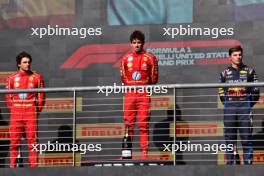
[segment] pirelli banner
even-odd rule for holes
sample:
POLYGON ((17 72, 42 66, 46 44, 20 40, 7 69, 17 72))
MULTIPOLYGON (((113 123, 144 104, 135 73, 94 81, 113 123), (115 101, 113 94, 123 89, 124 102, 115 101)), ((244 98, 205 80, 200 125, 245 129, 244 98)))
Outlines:
POLYGON ((7 77, 13 73, 14 72, 0 72, 0 86, 4 86, 6 82, 7 77))
POLYGON ((76 132, 77 139, 98 139, 117 138, 123 138, 124 134, 124 124, 122 123, 106 123, 102 124, 77 124, 76 127, 77 131, 76 132))
MULTIPOLYGON (((46 101, 45 106, 43 110, 43 112, 52 112, 56 113, 71 112, 73 111, 73 98, 71 97, 67 97, 63 98, 47 98, 46 101)), ((173 110, 173 104, 174 106, 173 100, 173 96, 171 95, 168 95, 164 96, 152 96, 151 99, 151 110, 169 110, 169 109, 173 110)), ((82 97, 77 97, 76 111, 78 112, 82 112, 83 108, 83 101, 82 97)))
POLYGON ((9 140, 9 127, 7 126, 0 126, 0 141, 3 140, 1 141, 9 140))
MULTIPOLYGON (((219 136, 223 136, 223 122, 221 121, 191 121, 187 122, 177 122, 176 125, 176 136, 179 137, 202 137, 219 136)), ((172 123, 170 123, 170 137, 173 137, 174 135, 174 124, 172 123)))
POLYGON ((173 95, 165 95, 163 96, 151 96, 151 110, 173 110, 174 108, 174 104, 173 99, 174 101, 173 95))
MULTIPOLYGON (((253 164, 264 164, 264 150, 254 150, 253 155, 253 164)), ((218 157, 218 165, 224 165, 226 160, 225 155, 225 153, 224 152, 220 152, 219 150, 218 157)), ((244 151, 240 150, 237 152, 239 153, 240 163, 243 164, 243 152, 244 151)))
MULTIPOLYGON (((173 161, 173 157, 172 152, 155 151, 154 151, 149 151, 148 154, 148 159, 150 160, 169 161, 173 161)), ((134 160, 141 160, 141 152, 132 152, 133 161, 134 160)))
MULTIPOLYGON (((73 99, 72 97, 66 97, 64 98, 47 98, 45 104, 45 108, 44 106, 43 112, 63 113, 68 112, 73 112, 73 108, 74 104, 73 99)), ((82 110, 82 97, 77 97, 76 106, 76 110, 77 112, 81 112, 82 110)))
MULTIPOLYGON (((54 167, 73 166, 73 154, 71 153, 46 153, 44 154, 40 154, 38 158, 39 162, 39 167, 54 167)), ((81 157, 80 153, 75 153, 75 166, 81 166, 81 157)))
MULTIPOLYGON (((261 93, 260 95, 260 99, 259 100, 254 107, 254 109, 264 109, 264 93, 261 93)), ((217 99, 217 105, 219 109, 223 109, 223 106, 222 101, 221 103, 219 96, 217 99)))

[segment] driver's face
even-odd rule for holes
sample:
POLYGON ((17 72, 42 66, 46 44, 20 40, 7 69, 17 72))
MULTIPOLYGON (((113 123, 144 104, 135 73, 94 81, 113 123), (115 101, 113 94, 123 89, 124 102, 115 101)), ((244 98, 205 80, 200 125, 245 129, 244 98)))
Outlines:
POLYGON ((143 51, 144 44, 141 40, 137 39, 133 39, 131 43, 132 51, 138 53, 142 51, 143 51))

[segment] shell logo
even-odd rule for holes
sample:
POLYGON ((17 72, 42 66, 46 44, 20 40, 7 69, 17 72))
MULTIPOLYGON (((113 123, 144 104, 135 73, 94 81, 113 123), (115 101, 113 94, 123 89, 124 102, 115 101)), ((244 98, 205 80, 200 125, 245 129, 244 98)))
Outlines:
POLYGON ((15 82, 14 85, 14 87, 19 87, 19 83, 17 82, 15 82))
POLYGON ((132 67, 133 64, 132 63, 128 63, 127 66, 128 68, 132 67))

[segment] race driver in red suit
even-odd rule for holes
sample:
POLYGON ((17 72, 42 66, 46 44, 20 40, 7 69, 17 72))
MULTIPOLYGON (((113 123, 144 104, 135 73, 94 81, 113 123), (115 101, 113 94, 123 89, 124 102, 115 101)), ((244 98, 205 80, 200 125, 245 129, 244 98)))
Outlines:
MULTIPOLYGON (((37 114, 41 111, 44 104, 45 97, 44 93, 17 93, 15 94, 6 94, 6 98, 7 104, 10 110, 10 123, 9 127, 10 139, 10 168, 16 167, 15 166, 16 159, 18 155, 18 149, 20 145, 23 131, 25 131, 26 136, 28 144, 29 154, 29 163, 30 167, 37 167, 37 152, 33 150, 34 148, 33 146, 37 144, 37 114)), ((18 71, 12 74, 7 78, 6 89, 20 89, 43 88, 44 86, 42 76, 39 74, 30 70, 30 67, 32 60, 31 56, 25 52, 21 52, 16 58, 17 63, 18 71)))
MULTIPOLYGON (((147 53, 144 49, 145 35, 140 31, 134 31, 130 37, 130 42, 132 51, 128 53, 123 57, 121 62, 120 69, 121 79, 124 85, 128 86, 141 85, 147 85, 156 84, 158 80, 158 63, 156 58, 152 53, 147 53)), ((148 140, 149 134, 148 130, 149 126, 148 122, 150 113, 150 97, 147 91, 133 91, 136 89, 126 92, 124 99, 124 122, 126 127, 128 127, 128 132, 131 137, 133 136, 136 118, 136 114, 138 117, 138 125, 140 133, 140 137, 141 159, 147 159, 147 155, 149 142, 148 140)))

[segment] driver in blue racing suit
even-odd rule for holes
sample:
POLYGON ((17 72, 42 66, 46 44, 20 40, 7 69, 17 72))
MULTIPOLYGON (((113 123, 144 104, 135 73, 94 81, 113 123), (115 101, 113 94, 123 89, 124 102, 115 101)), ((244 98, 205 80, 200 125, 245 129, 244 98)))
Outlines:
MULTIPOLYGON (((259 88, 255 87, 230 87, 226 88, 219 88, 219 94, 221 101, 224 105, 224 133, 226 144, 228 145, 232 144, 235 149, 237 137, 237 130, 239 130, 241 141, 243 148, 243 158, 245 164, 252 164, 253 155, 252 136, 252 119, 251 112, 252 108, 256 103, 259 99, 259 88)), ((242 61, 243 55, 243 50, 241 46, 236 46, 229 49, 229 59, 232 65, 228 67, 220 74, 220 83, 238 83, 253 82, 257 82, 257 76, 254 70, 246 65, 244 65, 242 61)), ((236 151, 226 151, 226 164, 233 164, 235 159, 234 152, 236 151)))

